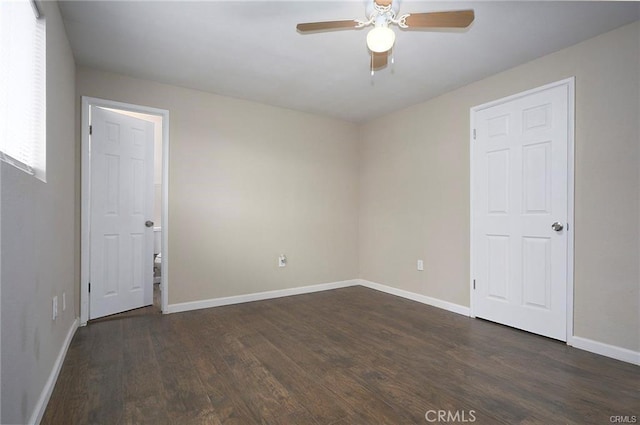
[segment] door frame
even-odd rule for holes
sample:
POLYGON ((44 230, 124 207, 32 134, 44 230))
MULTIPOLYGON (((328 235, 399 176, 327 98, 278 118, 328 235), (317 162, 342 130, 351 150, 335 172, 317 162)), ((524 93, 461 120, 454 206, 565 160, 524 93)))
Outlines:
POLYGON ((169 139, 169 114, 168 110, 91 97, 82 96, 81 115, 81 202, 80 281, 80 326, 87 325, 89 314, 90 245, 90 213, 91 183, 90 139, 89 128, 90 110, 91 106, 123 110, 162 117, 162 180, 161 184, 162 202, 161 206, 162 248, 161 279, 160 285, 161 289, 161 309, 163 313, 167 313, 169 284, 168 277, 168 260, 169 256, 168 243, 168 215, 169 139))
POLYGON ((470 108, 470 133, 469 137, 470 149, 470 263, 470 276, 469 280, 470 296, 470 317, 475 318, 474 301, 475 292, 474 287, 474 219, 473 213, 474 189, 474 157, 475 153, 474 148, 475 143, 474 136, 476 113, 482 110, 550 89, 562 86, 567 86, 567 107, 568 113, 567 140, 568 144, 567 169, 568 201, 567 246, 567 297, 566 326, 567 332, 566 339, 567 345, 573 345, 573 321, 574 299, 574 238, 575 230, 574 207, 574 195, 575 187, 574 183, 575 139, 575 76, 528 90, 470 108))

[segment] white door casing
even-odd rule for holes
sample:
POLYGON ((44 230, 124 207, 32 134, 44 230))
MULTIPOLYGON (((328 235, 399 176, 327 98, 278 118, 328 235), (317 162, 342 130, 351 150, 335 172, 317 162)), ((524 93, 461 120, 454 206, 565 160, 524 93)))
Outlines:
POLYGON ((90 280, 91 284, 89 320, 152 304, 153 260, 153 226, 145 227, 145 222, 153 217, 153 131, 153 123, 96 107, 91 107, 91 124, 92 128, 90 157, 91 165, 90 236, 90 280))
POLYGON ((472 142, 472 259, 472 309, 475 316, 560 340, 567 341, 569 271, 570 215, 570 142, 570 84, 556 84, 518 95, 472 110, 475 138, 472 142), (556 222, 563 226, 563 230, 554 230, 551 225, 556 222))

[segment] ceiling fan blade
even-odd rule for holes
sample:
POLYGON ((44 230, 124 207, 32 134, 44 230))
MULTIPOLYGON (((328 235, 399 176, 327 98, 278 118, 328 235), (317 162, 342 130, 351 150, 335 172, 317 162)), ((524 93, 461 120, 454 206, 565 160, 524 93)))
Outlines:
POLYGON ((459 11, 434 12, 410 14, 406 19, 406 23, 409 28, 466 28, 474 21, 474 10, 463 10, 459 11))
POLYGON ((301 23, 296 26, 297 30, 302 33, 307 32, 322 31, 326 30, 347 29, 351 29, 356 28, 357 24, 356 20, 342 20, 340 21, 312 22, 313 23, 301 23))
POLYGON ((382 68, 386 66, 388 61, 388 53, 390 52, 383 52, 381 53, 371 52, 371 66, 372 70, 377 70, 382 68))

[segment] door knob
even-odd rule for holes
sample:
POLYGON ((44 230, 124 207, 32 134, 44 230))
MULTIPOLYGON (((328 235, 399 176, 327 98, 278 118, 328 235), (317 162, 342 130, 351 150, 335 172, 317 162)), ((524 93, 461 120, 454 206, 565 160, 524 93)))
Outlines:
POLYGON ((154 223, 153 221, 148 220, 145 222, 145 226, 149 228, 152 227, 153 227, 154 223))
POLYGON ((554 222, 551 226, 554 231, 559 232, 563 230, 564 226, 559 222, 554 222))

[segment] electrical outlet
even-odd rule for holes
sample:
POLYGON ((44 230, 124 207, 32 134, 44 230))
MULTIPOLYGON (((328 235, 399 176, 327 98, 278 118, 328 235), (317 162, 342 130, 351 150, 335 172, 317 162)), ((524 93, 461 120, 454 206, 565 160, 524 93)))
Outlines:
POLYGON ((423 260, 417 260, 417 270, 419 271, 423 271, 424 269, 424 265, 423 260))
POLYGON ((52 320, 55 321, 58 315, 58 297, 56 296, 54 296, 52 302, 52 320))
POLYGON ((285 255, 283 254, 279 256, 278 261, 278 267, 286 267, 287 261, 287 259, 285 255))
POLYGON ((62 297, 62 311, 66 311, 66 292, 63 292, 62 297))

